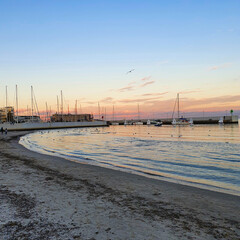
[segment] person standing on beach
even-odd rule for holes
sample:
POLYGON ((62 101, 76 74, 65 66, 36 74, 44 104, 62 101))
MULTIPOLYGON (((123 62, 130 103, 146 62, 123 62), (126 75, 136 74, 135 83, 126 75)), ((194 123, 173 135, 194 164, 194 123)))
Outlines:
POLYGON ((6 127, 5 131, 5 135, 7 135, 8 131, 6 127))
POLYGON ((1 128, 1 132, 3 135, 4 130, 2 126, 1 128))

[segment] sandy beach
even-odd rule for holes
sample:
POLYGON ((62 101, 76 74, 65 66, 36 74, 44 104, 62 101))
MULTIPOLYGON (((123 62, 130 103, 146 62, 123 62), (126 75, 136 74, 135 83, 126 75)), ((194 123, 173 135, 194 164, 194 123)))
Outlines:
POLYGON ((26 149, 18 143, 20 137, 28 132, 9 132, 9 135, 0 135, 0 239, 97 239, 194 239, 240 239, 240 197, 236 196, 148 178, 141 176, 85 164, 81 164, 63 159, 32 152, 26 149))

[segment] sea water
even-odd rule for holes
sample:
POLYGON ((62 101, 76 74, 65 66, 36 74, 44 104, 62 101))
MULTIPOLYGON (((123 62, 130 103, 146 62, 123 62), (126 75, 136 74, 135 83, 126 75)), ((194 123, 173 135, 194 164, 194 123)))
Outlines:
POLYGON ((188 126, 165 126, 159 127, 142 125, 136 126, 114 126, 98 128, 82 128, 42 131, 36 132, 25 136, 20 139, 20 143, 29 149, 38 152, 62 157, 69 160, 120 170, 142 175, 153 178, 160 179, 217 191, 240 195, 240 130, 238 124, 220 126, 218 125, 196 125, 192 127, 188 126))

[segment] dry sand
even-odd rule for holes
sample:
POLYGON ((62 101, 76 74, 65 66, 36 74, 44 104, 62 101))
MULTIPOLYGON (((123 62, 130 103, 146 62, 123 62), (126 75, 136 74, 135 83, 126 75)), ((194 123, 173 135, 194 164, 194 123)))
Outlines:
POLYGON ((104 239, 192 239, 240 239, 240 197, 152 179, 136 175, 89 165, 76 163, 59 158, 31 152, 18 144, 19 137, 27 132, 10 132, 9 135, 0 135, 0 239, 104 239))

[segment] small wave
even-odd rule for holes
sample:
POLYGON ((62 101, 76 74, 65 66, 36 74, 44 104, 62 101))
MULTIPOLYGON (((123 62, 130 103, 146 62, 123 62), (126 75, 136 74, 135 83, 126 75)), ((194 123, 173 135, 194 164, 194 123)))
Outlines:
MULTIPOLYGON (((45 131, 35 133, 22 137, 19 142, 31 150, 62 157, 70 160, 113 168, 157 178, 163 177, 197 185, 203 185, 207 182, 206 187, 223 189, 225 185, 230 190, 240 192, 240 164, 239 143, 235 142, 233 143, 201 141, 196 141, 196 135, 187 136, 188 140, 171 140, 168 136, 172 134, 172 128, 162 128, 161 131, 166 131, 160 135, 155 128, 148 128, 148 133, 138 132, 135 127, 133 132, 131 132, 131 127, 125 128, 118 127, 110 128, 106 131, 97 129, 86 129, 82 130, 76 129, 45 131), (189 141, 192 137, 194 141, 189 141), (149 131, 153 131, 149 135, 149 131)), ((137 128, 140 132, 142 128, 137 128)), ((214 134, 212 129, 211 134, 214 134)))

